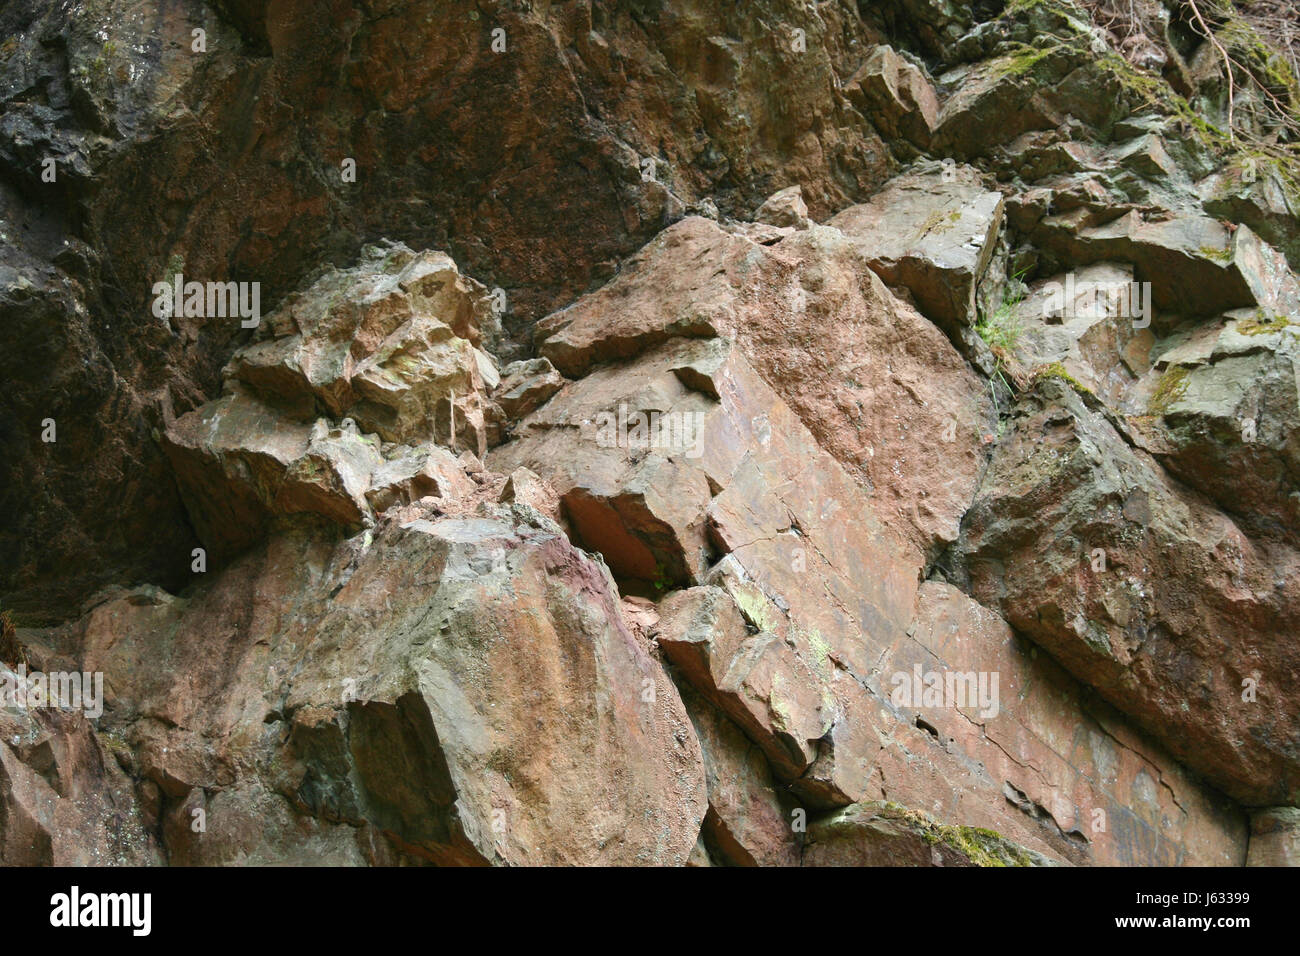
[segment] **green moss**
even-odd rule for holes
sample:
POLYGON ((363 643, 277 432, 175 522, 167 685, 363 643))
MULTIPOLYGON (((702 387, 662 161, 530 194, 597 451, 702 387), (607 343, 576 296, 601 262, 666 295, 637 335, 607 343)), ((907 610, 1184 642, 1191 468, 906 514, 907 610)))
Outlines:
POLYGON ((1225 265, 1233 262, 1233 254, 1231 250, 1210 246, 1203 246, 1198 249, 1199 254, 1203 257, 1225 265))
POLYGON ((1261 310, 1254 319, 1249 320, 1238 323, 1234 329, 1238 334, 1250 336, 1278 333, 1285 329, 1297 327, 1285 317, 1280 315, 1269 315, 1261 310))
POLYGON ((1180 366, 1174 366, 1167 370, 1160 380, 1155 391, 1148 404, 1148 412, 1153 415, 1162 415, 1185 394, 1187 387, 1187 379, 1190 374, 1189 370, 1180 366))
POLYGON ((932 232, 944 233, 954 227, 961 220, 961 210, 957 209, 945 214, 941 211, 934 211, 921 225, 921 234, 926 235, 932 232))
POLYGON ((768 705, 773 714, 777 718, 776 722, 783 730, 789 730, 794 724, 789 706, 782 696, 781 688, 783 684, 780 673, 772 673, 771 684, 768 696, 768 705))
POLYGON ((776 616, 774 610, 764 594, 751 584, 747 583, 728 589, 745 619, 760 631, 776 631, 781 623, 776 616))
POLYGON ((1283 96, 1293 101, 1300 92, 1300 87, 1295 74, 1284 56, 1265 41, 1249 22, 1240 17, 1229 15, 1227 19, 1216 31, 1218 38, 1233 59, 1241 63, 1254 78, 1276 95, 1283 96))
POLYGON ((1056 362, 1041 366, 1034 370, 1031 382, 1036 383, 1046 378, 1057 378, 1067 383, 1080 395, 1095 397, 1095 393, 1089 388, 1072 376, 1061 362, 1056 362))
POLYGON ((1032 866, 1036 863, 1030 853, 990 829, 942 824, 921 811, 911 809, 893 802, 885 802, 880 815, 906 824, 931 846, 945 845, 964 855, 974 864, 983 867, 1032 866))
POLYGON ((1066 44, 1058 44, 1042 48, 1025 45, 1019 45, 1015 51, 997 60, 992 68, 997 76, 1023 76, 1028 74, 1041 62, 1054 53, 1062 49, 1066 44))
POLYGON ((1066 12, 1076 15, 1082 15, 1083 11, 1075 4, 1066 0, 1010 0, 1003 11, 1002 17, 1012 17, 1038 10, 1066 12))

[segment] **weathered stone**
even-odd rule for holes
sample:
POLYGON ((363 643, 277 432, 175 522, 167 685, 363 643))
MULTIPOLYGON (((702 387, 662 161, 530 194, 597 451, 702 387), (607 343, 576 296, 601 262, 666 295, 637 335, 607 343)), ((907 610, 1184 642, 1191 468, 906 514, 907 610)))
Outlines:
POLYGON ((1157 328, 1168 327, 1168 322, 1159 322, 1160 314, 1179 316, 1215 315, 1241 308, 1263 308, 1275 314, 1292 314, 1297 308, 1296 280, 1286 274, 1285 258, 1243 225, 1230 231, 1220 221, 1203 216, 1181 215, 1149 220, 1138 210, 1098 223, 1089 211, 1082 208, 1043 218, 1032 233, 1037 244, 1079 266, 1108 260, 1133 263, 1138 281, 1149 282, 1157 316, 1157 328))
POLYGON ((756 212, 754 217, 757 222, 770 224, 778 227, 803 228, 809 224, 807 207, 803 199, 801 186, 795 185, 781 190, 768 197, 756 212))
POLYGON ((759 747, 707 702, 686 688, 681 694, 700 741, 710 807, 703 823, 702 836, 712 858, 734 865, 753 866, 793 866, 799 863, 800 847, 795 825, 793 800, 781 799, 767 761, 759 747))
POLYGON ((562 518, 558 496, 548 484, 533 472, 526 468, 517 468, 510 474, 501 490, 498 500, 504 503, 516 503, 528 505, 552 520, 559 522, 562 518))
POLYGON ((1250 532, 1284 541, 1300 548, 1300 335, 1290 322, 1250 312, 1219 325, 1201 327, 1168 343, 1145 380, 1135 388, 1131 410, 1140 416, 1159 415, 1157 427, 1141 417, 1135 421, 1134 436, 1176 476, 1206 494, 1250 532))
POLYGON ((1003 218, 1003 194, 985 188, 973 168, 926 163, 893 180, 868 202, 848 208, 828 222, 858 242, 872 269, 889 285, 907 287, 922 313, 942 327, 955 342, 965 341, 964 327, 974 324, 976 316, 976 290, 992 257, 1003 218))
POLYGON ((376 248, 353 270, 328 272, 267 320, 276 337, 253 345, 233 356, 228 374, 300 417, 310 417, 315 406, 324 406, 333 418, 353 417, 364 431, 379 434, 385 441, 413 444, 429 440, 482 455, 486 449, 483 397, 496 370, 475 346, 491 314, 486 289, 459 273, 445 253, 427 251, 417 254, 400 245, 376 248))
POLYGON ((1136 383, 1151 368, 1151 353, 1156 341, 1150 329, 1152 315, 1147 310, 1148 304, 1130 266, 1102 263, 1033 283, 1024 299, 1012 307, 1007 317, 1014 327, 1008 334, 1014 340, 1002 355, 1012 376, 1025 383, 1037 368, 1058 367, 1114 407, 1123 407, 1136 383))
MULTIPOLYGON (((6 706, 0 710, 0 862, 7 866, 135 866, 159 864, 163 860, 154 835, 154 823, 116 757, 122 741, 96 732, 94 724, 83 714, 46 708, 39 710, 6 706)), ((2 676, 11 688, 20 677, 6 667, 2 676)))
POLYGON ((371 862, 393 856, 440 862, 683 864, 694 845, 707 806, 699 745, 671 681, 621 619, 617 594, 604 568, 573 549, 554 527, 523 524, 506 509, 480 516, 384 525, 372 540, 335 544, 278 536, 234 565, 194 599, 133 603, 130 596, 101 605, 60 644, 106 675, 108 708, 102 723, 123 733, 144 775, 178 803, 212 791, 225 821, 208 831, 209 847, 165 829, 196 862, 259 861, 292 853, 302 861, 371 862), (370 829, 345 840, 335 823, 370 829), (250 823, 261 818, 275 831, 260 837, 250 823), (211 655, 213 641, 222 641, 226 653, 211 655))
POLYGON ((331 429, 323 419, 315 426, 284 421, 275 411, 250 395, 236 391, 175 421, 167 431, 165 445, 191 519, 201 541, 216 560, 225 560, 262 538, 276 517, 309 512, 355 530, 371 515, 365 497, 371 474, 383 462, 377 438, 358 435, 355 426, 331 429))
POLYGON ((934 150, 966 162, 1031 131, 1057 128, 1069 120, 1080 121, 1100 132, 1102 137, 1140 103, 1140 95, 1126 86, 1122 72, 1112 69, 1112 64, 1088 54, 1085 44, 1065 42, 1025 48, 975 63, 961 64, 937 77, 938 86, 955 91, 943 103, 931 141, 934 150))
POLYGON ((540 358, 531 360, 514 362, 502 369, 500 382, 493 391, 492 398, 502 409, 508 419, 513 420, 525 416, 538 408, 563 387, 565 381, 547 358, 540 358))
POLYGON ((878 129, 892 140, 903 139, 920 148, 926 148, 938 119, 940 103, 933 86, 922 67, 906 59, 889 46, 880 46, 873 51, 864 64, 845 85, 845 92, 851 101, 878 129))
MULTIPOLYGON (((625 360, 677 335, 732 337, 749 362, 829 452, 863 484, 875 490, 880 514, 894 518, 919 549, 928 553, 954 540, 982 464, 981 439, 992 427, 987 390, 937 329, 890 293, 868 267, 872 263, 861 242, 830 228, 814 226, 767 247, 730 235, 708 220, 693 217, 675 225, 645 248, 615 281, 538 324, 539 349, 572 375, 582 375, 596 363, 625 360), (940 463, 928 452, 941 444, 948 451, 940 463), (826 347, 826 329, 836 329, 836 348, 826 347)), ((716 392, 709 379, 717 362, 703 352, 673 369, 684 385, 709 395, 716 392)), ((585 418, 619 406, 613 394, 603 406, 589 403, 585 418)))
POLYGON ((1074 674, 1159 739, 1170 751, 1224 792, 1249 805, 1272 805, 1296 798, 1300 781, 1295 742, 1300 735, 1300 711, 1282 690, 1297 664, 1290 636, 1300 624, 1300 555, 1291 549, 1246 537, 1231 521, 1166 476, 1150 457, 1134 448, 1061 377, 1043 378, 1016 406, 1013 434, 1000 444, 964 524, 960 549, 974 598, 999 609, 1008 622, 1046 648, 1074 674))
POLYGON ((1300 809, 1293 807, 1279 807, 1254 811, 1251 816, 1251 834, 1247 866, 1300 866, 1300 809))
POLYGON ((877 803, 852 805, 810 825, 802 862, 806 866, 1051 866, 1051 861, 1011 842, 991 831, 939 823, 923 813, 892 803, 877 803))
POLYGON ((390 446, 384 450, 384 461, 375 468, 369 477, 369 486, 365 493, 367 502, 376 514, 383 512, 396 505, 407 505, 429 496, 444 499, 456 499, 470 496, 475 486, 467 476, 461 463, 447 450, 438 446, 426 445, 415 450, 404 446, 390 446))
POLYGON ((1106 705, 1096 701, 1054 661, 1011 630, 1000 617, 948 584, 925 582, 919 591, 916 616, 909 630, 882 657, 872 681, 902 724, 920 727, 942 753, 928 757, 935 766, 953 765, 941 785, 914 766, 910 774, 887 751, 881 763, 891 798, 929 812, 940 820, 992 829, 1025 846, 1069 863, 1100 865, 1241 865, 1245 849, 1245 826, 1241 813, 1187 772, 1160 745, 1136 731, 1106 705), (915 692, 929 679, 943 688, 934 702, 915 692), (957 768, 978 768, 963 780, 957 768))

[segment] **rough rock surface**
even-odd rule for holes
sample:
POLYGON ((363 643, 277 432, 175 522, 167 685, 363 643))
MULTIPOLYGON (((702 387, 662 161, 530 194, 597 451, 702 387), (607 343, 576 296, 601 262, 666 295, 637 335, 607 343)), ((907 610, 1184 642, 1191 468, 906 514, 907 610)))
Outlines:
POLYGON ((622 620, 616 592, 604 566, 574 549, 552 523, 521 505, 458 517, 424 517, 386 525, 370 543, 358 539, 335 546, 292 535, 273 538, 189 599, 132 592, 101 604, 85 620, 50 639, 48 660, 68 658, 107 675, 107 732, 120 735, 132 749, 135 774, 161 792, 161 814, 184 821, 196 807, 206 809, 208 832, 163 828, 164 849, 170 862, 271 862, 288 849, 282 827, 300 830, 296 858, 321 863, 377 862, 402 856, 439 862, 684 864, 705 815, 705 791, 699 744, 686 713, 660 665, 622 620), (219 659, 209 653, 214 637, 230 641, 219 659), (254 825, 265 813, 284 827, 254 825), (593 762, 607 768, 601 775, 584 772, 593 762))
POLYGON ((1233 73, 1173 0, 1128 32, 1102 0, 964 3, 945 0, 433 4, 101 0, 53 5, 17 0, 0 9, 0 864, 146 865, 1223 866, 1300 864, 1300 337, 1300 170, 1293 68, 1232 9, 1209 14, 1220 40, 1268 79, 1233 73), (72 673, 103 677, 103 699, 65 700, 72 673))
POLYGON ((537 323, 538 350, 567 375, 581 375, 595 364, 633 355, 672 336, 733 336, 741 352, 828 451, 881 502, 880 508, 924 553, 953 540, 983 463, 979 450, 992 422, 991 404, 979 380, 941 333, 882 285, 858 244, 835 228, 814 226, 767 246, 730 234, 707 220, 688 217, 638 252, 619 276, 602 289, 537 323), (823 339, 828 326, 837 329, 837 348, 828 352, 823 339), (940 463, 921 452, 942 444, 947 452, 940 463))
POLYGON ((973 596, 1003 612, 1008 622, 1044 646, 1082 680, 1159 736, 1173 752, 1229 795, 1255 806, 1295 800, 1300 779, 1300 708, 1285 690, 1298 666, 1293 636, 1300 625, 1300 553, 1264 539, 1250 539, 1225 515, 1169 477, 1064 378, 1044 377, 1017 405, 1014 432, 998 449, 964 524, 960 548, 973 596), (1243 627, 1251 635, 1248 644, 1234 639, 1243 627))

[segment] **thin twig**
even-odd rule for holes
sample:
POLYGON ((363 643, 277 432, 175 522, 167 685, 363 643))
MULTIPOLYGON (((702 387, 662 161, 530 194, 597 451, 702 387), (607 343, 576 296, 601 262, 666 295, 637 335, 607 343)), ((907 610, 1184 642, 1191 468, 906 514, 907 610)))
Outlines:
POLYGON ((1206 23, 1195 0, 1186 0, 1187 3, 1206 36, 1218 51, 1223 59, 1227 76, 1229 101, 1228 106, 1228 129, 1230 142, 1235 142, 1235 125, 1234 121, 1235 101, 1235 87, 1233 71, 1233 62, 1226 50, 1206 23))

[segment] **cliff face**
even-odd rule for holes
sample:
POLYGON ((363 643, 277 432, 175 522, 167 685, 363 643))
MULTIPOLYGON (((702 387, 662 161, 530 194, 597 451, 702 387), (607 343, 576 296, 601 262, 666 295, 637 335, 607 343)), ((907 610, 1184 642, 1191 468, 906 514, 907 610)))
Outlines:
POLYGON ((1271 3, 888 0, 884 2, 273 3, 112 0, 52 5, 20 1, 0 10, 0 514, 0 863, 1235 865, 1300 860, 1300 226, 1300 192, 1292 13, 1271 3), (102 679, 96 705, 51 706, 56 674, 102 679))

